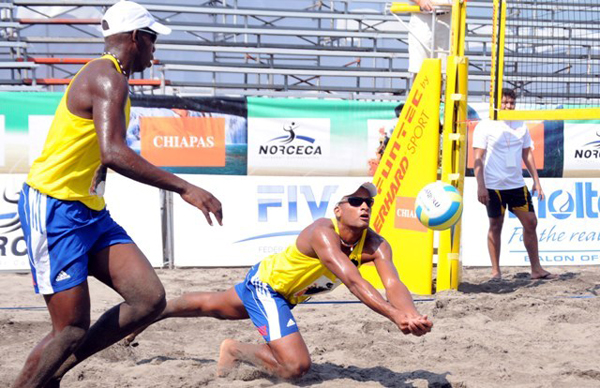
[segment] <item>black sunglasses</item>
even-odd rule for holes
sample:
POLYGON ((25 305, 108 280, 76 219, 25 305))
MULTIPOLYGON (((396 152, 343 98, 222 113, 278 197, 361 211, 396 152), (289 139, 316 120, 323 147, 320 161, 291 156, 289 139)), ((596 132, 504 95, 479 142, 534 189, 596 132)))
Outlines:
POLYGON ((156 36, 158 35, 158 33, 148 28, 141 28, 137 30, 140 31, 141 31, 151 35, 156 36))
POLYGON ((341 203, 346 202, 350 204, 351 206, 356 207, 360 207, 365 202, 370 209, 374 203, 374 199, 369 197, 365 198, 366 197, 347 197, 347 198, 339 202, 341 203))

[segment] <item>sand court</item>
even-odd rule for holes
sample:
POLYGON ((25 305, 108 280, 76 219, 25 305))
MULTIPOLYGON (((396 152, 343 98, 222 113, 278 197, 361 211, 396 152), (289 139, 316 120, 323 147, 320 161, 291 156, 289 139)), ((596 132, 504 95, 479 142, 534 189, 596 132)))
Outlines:
MULTIPOLYGON (((262 339, 250 321, 223 321, 207 318, 174 318, 157 323, 139 336, 134 346, 115 345, 83 362, 64 377, 62 386, 75 388, 114 387, 265 387, 272 386, 377 387, 600 387, 600 300, 597 295, 600 290, 600 266, 551 268, 561 279, 549 281, 531 281, 525 268, 505 268, 503 282, 487 282, 489 268, 466 268, 459 291, 442 292, 430 297, 416 297, 419 311, 430 316, 435 325, 432 332, 423 337, 404 336, 391 322, 358 303, 324 303, 299 305, 293 311, 311 354, 313 365, 309 373, 294 383, 279 381, 245 366, 228 378, 215 378, 220 341, 228 337, 260 344, 262 339)), ((32 292, 30 274, 1 273, 0 278, 0 343, 0 387, 8 387, 20 369, 29 351, 50 329, 50 321, 41 297, 32 292)), ((247 268, 231 269, 182 269, 157 271, 171 299, 186 291, 223 290, 242 280, 247 268)), ((92 320, 120 300, 118 294, 91 278, 92 320)), ((333 293, 311 301, 358 301, 343 286, 333 293)))

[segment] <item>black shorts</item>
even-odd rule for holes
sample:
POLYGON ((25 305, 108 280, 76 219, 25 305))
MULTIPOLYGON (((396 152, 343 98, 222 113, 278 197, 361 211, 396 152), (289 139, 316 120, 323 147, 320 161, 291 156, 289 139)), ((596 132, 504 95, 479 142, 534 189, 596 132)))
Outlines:
POLYGON ((492 218, 496 218, 504 215, 507 205, 509 210, 513 213, 516 211, 530 212, 534 212, 534 208, 532 202, 531 195, 526 186, 520 188, 504 190, 496 190, 488 189, 489 199, 487 206, 488 217, 492 218))

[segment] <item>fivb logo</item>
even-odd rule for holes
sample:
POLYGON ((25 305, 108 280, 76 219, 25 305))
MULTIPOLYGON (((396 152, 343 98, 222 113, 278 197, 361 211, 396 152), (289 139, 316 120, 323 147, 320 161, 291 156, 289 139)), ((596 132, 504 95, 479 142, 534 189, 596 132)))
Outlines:
MULTIPOLYGON (((560 220, 564 220, 573 217, 577 219, 582 219, 586 218, 597 219, 599 215, 600 207, 600 199, 598 196, 598 191, 594 190, 592 182, 574 182, 574 188, 567 190, 560 189, 546 194, 546 198, 541 201, 538 198, 537 214, 538 218, 543 219, 551 217, 560 220)), ((510 217, 515 217, 512 213, 510 217)))
POLYGON ((258 198, 258 222, 269 222, 269 208, 273 212, 278 208, 283 208, 287 207, 287 216, 288 222, 298 222, 298 204, 302 196, 309 209, 312 219, 315 220, 325 216, 333 194, 337 191, 338 185, 329 185, 324 187, 319 201, 316 200, 311 186, 305 185, 292 185, 288 186, 278 185, 260 185, 258 188, 258 194, 263 195, 267 195, 271 198, 258 198))
POLYGON ((317 140, 317 136, 323 137, 325 132, 329 135, 329 119, 268 119, 271 127, 271 133, 275 130, 279 133, 276 137, 269 139, 266 143, 259 145, 258 152, 259 155, 277 156, 320 156, 324 154, 324 150, 321 144, 317 140))

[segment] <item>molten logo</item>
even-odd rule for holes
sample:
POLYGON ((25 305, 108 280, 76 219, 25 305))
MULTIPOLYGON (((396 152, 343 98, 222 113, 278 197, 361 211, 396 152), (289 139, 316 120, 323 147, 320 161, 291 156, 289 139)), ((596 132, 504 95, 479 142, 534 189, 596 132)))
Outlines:
MULTIPOLYGON (((550 217, 560 220, 564 220, 573 216, 577 219, 585 219, 583 218, 596 219, 599 217, 600 207, 600 200, 598 190, 594 190, 591 182, 576 182, 574 185, 574 190, 557 190, 547 194, 546 198, 542 201, 538 200, 538 218, 543 219, 550 217)), ((511 218, 516 217, 511 213, 511 218)))

